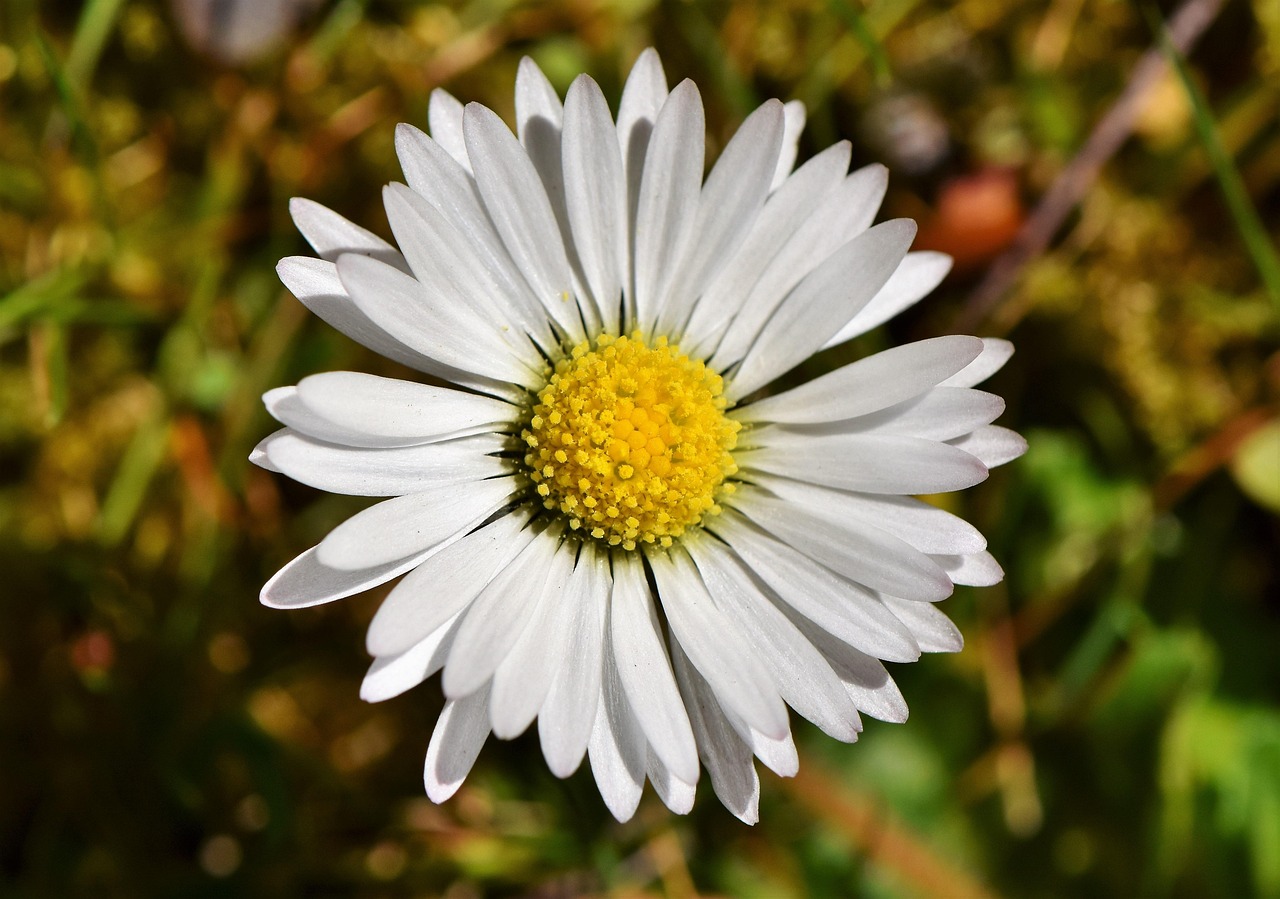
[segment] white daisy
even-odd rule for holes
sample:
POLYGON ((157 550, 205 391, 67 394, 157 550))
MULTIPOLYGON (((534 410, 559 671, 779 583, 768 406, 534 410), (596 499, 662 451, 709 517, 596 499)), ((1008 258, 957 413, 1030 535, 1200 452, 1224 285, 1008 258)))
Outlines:
POLYGON ((792 172, 804 107, 769 100, 747 119, 704 180, 704 108, 691 81, 669 91, 658 55, 646 50, 629 75, 615 122, 598 85, 582 75, 563 102, 530 59, 522 62, 516 84, 517 139, 492 111, 436 91, 430 100, 431 137, 405 124, 396 136, 407 183, 385 188, 385 206, 399 250, 314 202, 294 200, 293 218, 321 258, 287 257, 277 268, 284 283, 311 310, 349 337, 450 387, 343 372, 314 375, 264 397, 271 414, 286 426, 257 447, 252 460, 324 491, 389 498, 352 517, 280 571, 261 592, 267 606, 293 608, 333 601, 401 577, 376 614, 366 640, 374 661, 361 690, 370 702, 392 697, 442 670, 446 704, 426 753, 426 793, 441 802, 458 790, 489 734, 512 739, 535 722, 550 770, 564 778, 587 757, 607 807, 622 821, 635 812, 646 776, 672 811, 688 812, 702 767, 733 814, 756 821, 759 787, 752 756, 785 777, 798 769, 787 705, 838 740, 855 741, 862 714, 903 722, 908 709, 883 664, 962 647, 959 631, 933 606, 958 584, 991 585, 1003 576, 980 534, 963 520, 912 497, 970 487, 1026 447, 1018 435, 990 424, 1004 408, 1000 398, 971 388, 1008 359, 1009 343, 955 335, 881 352, 785 391, 767 388, 817 351, 866 332, 920 299, 944 277, 950 260, 936 253, 908 253, 916 226, 904 219, 871 226, 887 181, 880 165, 849 172, 850 146, 840 142, 792 172))

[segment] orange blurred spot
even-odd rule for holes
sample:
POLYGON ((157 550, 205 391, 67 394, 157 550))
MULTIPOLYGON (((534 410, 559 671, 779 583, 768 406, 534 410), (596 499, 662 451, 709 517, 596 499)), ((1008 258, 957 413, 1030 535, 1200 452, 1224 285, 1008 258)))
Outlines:
POLYGON ((69 650, 72 665, 79 673, 88 675, 103 674, 111 668, 115 659, 114 641, 109 633, 99 630, 93 630, 83 634, 73 641, 69 650))
POLYGON ((208 518, 226 523, 232 521, 235 509, 233 500, 221 481, 214 464, 208 438, 202 425, 194 415, 184 415, 174 420, 171 436, 174 457, 190 497, 201 513, 208 518))
POLYGON ((954 178, 944 184, 939 194, 935 211, 923 220, 914 248, 940 251, 953 256, 957 271, 971 270, 989 262, 1012 242, 1025 218, 1015 174, 1010 170, 990 169, 954 178))

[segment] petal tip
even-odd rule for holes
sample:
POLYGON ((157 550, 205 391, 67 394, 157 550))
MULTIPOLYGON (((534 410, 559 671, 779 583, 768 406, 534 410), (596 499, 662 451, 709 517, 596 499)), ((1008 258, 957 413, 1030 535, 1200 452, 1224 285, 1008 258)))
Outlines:
POLYGON ((432 778, 430 770, 424 777, 426 792, 429 799, 436 804, 442 804, 452 798, 460 787, 462 783, 442 783, 432 778))
POLYGON ((734 816, 749 826, 755 826, 759 820, 758 810, 754 808, 743 812, 733 812, 734 816))

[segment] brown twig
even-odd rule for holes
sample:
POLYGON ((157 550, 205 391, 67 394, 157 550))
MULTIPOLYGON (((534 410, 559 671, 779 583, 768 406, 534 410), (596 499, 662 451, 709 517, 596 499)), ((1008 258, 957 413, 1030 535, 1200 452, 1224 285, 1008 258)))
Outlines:
POLYGON ((1157 481, 1153 489, 1156 509, 1163 512, 1171 509, 1189 492, 1211 474, 1230 462, 1241 445, 1257 430, 1276 418, 1278 413, 1276 409, 1262 407, 1245 410, 1229 420, 1204 441, 1182 455, 1164 476, 1157 481))
POLYGON ((899 880, 922 895, 942 899, 995 899, 995 895, 965 871, 957 868, 942 858, 917 835, 885 813, 881 803, 868 796, 859 794, 847 784, 822 771, 812 758, 805 758, 796 777, 782 781, 789 792, 825 821, 845 834, 855 850, 879 867, 894 874, 899 880))
MULTIPOLYGON (((1150 91, 1167 72, 1168 63, 1161 47, 1153 46, 1144 53, 1135 66, 1124 90, 1097 124, 1083 147, 1056 179, 1022 227, 1010 247, 993 263, 956 318, 953 329, 959 333, 972 333, 988 319, 1015 283, 1025 265, 1046 249, 1066 218, 1097 179, 1101 169, 1126 141, 1150 91)), ((1223 0, 1185 0, 1169 21, 1170 41, 1179 54, 1185 55, 1217 16, 1223 0)))

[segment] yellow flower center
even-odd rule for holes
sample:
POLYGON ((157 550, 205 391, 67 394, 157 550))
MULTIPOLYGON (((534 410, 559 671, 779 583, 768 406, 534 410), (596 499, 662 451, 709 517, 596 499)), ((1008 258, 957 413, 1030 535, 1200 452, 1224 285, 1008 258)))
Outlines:
POLYGON ((546 507, 566 514, 571 528, 630 551, 642 542, 666 546, 706 515, 720 512, 716 497, 734 488, 724 480, 738 471, 731 454, 741 424, 725 416, 722 377, 659 338, 651 347, 638 334, 614 338, 608 335, 575 346, 569 356, 559 361, 545 386, 539 391, 529 424, 521 435, 529 448, 524 461, 546 507))

